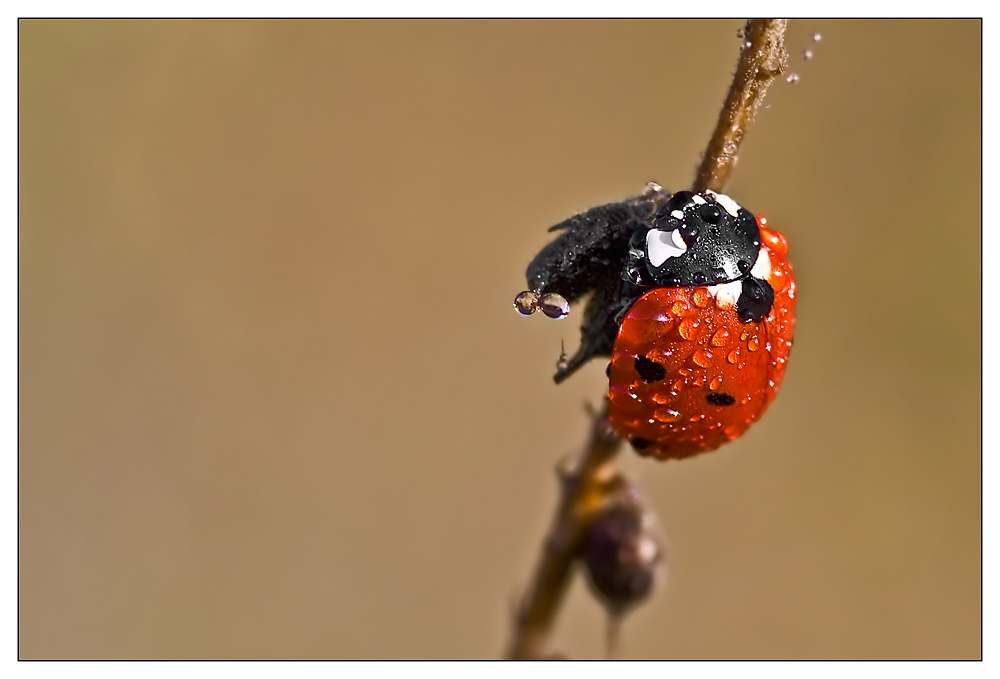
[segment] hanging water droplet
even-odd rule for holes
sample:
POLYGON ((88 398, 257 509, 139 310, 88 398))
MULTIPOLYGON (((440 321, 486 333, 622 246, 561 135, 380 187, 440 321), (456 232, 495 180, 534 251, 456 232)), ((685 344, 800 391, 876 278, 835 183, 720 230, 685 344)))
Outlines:
POLYGON ((521 314, 526 316, 535 313, 538 309, 538 303, 539 295, 532 291, 523 291, 516 296, 513 304, 515 309, 521 314))
POLYGON ((810 50, 805 50, 803 53, 803 59, 807 61, 811 59, 813 56, 813 52, 810 50))
POLYGON ((720 347, 725 346, 729 338, 729 331, 725 328, 721 328, 715 332, 711 339, 711 345, 715 347, 720 347))
POLYGON ((561 352, 557 360, 556 366, 558 371, 562 372, 561 371, 565 370, 568 364, 568 359, 567 355, 565 351, 564 341, 561 341, 561 352))
POLYGON ((724 153, 731 155, 737 152, 738 147, 734 140, 729 140, 724 144, 723 149, 724 153))
POLYGON ((710 382, 710 389, 713 391, 718 391, 722 384, 723 380, 721 376, 717 376, 710 382))
POLYGON ((797 83, 800 79, 798 75, 793 73, 789 75, 786 79, 788 83, 793 84, 797 83))
POLYGON ((822 37, 820 33, 817 32, 812 35, 812 38, 813 42, 820 42, 822 37))
POLYGON ((540 298, 538 302, 538 306, 547 317, 554 319, 560 319, 566 317, 570 311, 570 307, 566 299, 557 293, 547 293, 540 298))
POLYGON ((731 364, 736 364, 739 359, 739 349, 737 346, 727 357, 727 361, 731 364))
POLYGON ((754 337, 749 340, 747 347, 750 352, 755 352, 759 347, 759 343, 758 338, 754 337))

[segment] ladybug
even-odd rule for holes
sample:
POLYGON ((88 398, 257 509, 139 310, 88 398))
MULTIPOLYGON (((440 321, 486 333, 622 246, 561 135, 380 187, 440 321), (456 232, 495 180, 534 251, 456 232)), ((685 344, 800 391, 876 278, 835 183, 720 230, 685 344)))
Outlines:
POLYGON ((664 459, 683 458, 709 451, 741 435, 771 404, 780 385, 792 343, 794 327, 795 283, 787 260, 788 246, 784 237, 727 196, 712 192, 682 191, 672 195, 652 182, 639 197, 594 208, 554 226, 561 234, 535 257, 527 269, 528 289, 514 302, 521 312, 556 309, 593 292, 584 312, 581 343, 576 355, 559 365, 554 379, 559 384, 593 357, 608 356, 608 406, 610 423, 641 455, 664 459))

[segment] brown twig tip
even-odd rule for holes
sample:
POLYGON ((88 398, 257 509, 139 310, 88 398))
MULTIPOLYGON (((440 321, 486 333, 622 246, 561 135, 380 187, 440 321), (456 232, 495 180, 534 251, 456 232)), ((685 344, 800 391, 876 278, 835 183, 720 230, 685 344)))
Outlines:
POLYGON ((787 19, 750 19, 743 33, 743 46, 739 63, 715 130, 698 170, 694 187, 695 191, 721 191, 736 161, 738 152, 747 128, 754 118, 769 85, 787 67, 788 55, 784 47, 784 36, 787 24, 787 19))

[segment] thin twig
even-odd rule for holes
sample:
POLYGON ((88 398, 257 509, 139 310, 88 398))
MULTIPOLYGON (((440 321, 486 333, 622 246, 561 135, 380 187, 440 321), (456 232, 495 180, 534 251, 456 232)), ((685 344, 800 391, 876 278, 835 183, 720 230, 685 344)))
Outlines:
POLYGON ((694 191, 710 190, 718 192, 722 190, 736 161, 738 151, 747 128, 754 118, 769 85, 786 68, 788 56, 783 44, 787 19, 753 19, 748 21, 744 33, 741 57, 726 100, 720 114, 717 126, 707 148, 695 180, 694 191))
POLYGON ((507 655, 512 659, 538 659, 544 657, 543 647, 567 586, 572 565, 585 530, 602 507, 613 488, 617 475, 613 467, 613 461, 622 440, 616 435, 607 418, 607 405, 593 419, 589 440, 575 472, 563 476, 563 497, 550 533, 545 545, 533 585, 516 617, 514 638, 507 655))
MULTIPOLYGON (((589 441, 574 472, 564 476, 562 499, 539 562, 531 588, 516 614, 514 635, 506 657, 513 659, 538 659, 546 657, 544 646, 568 585, 572 566, 585 531, 613 492, 615 479, 620 478, 614 467, 614 460, 622 441, 611 428, 606 405, 593 419, 589 441)), ((740 143, 762 100, 768 86, 788 63, 783 41, 787 19, 754 19, 747 22, 741 58, 714 134, 709 144, 695 180, 694 191, 721 191, 735 162, 740 143)))

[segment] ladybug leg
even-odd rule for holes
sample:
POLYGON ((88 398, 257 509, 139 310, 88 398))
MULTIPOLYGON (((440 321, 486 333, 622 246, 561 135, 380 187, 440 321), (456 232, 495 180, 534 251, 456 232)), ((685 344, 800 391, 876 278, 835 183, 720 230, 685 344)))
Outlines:
POLYGON ((589 360, 597 356, 611 356, 614 344, 621 321, 628 309, 645 291, 619 278, 606 280, 603 285, 596 289, 586 308, 585 317, 581 329, 581 343, 575 355, 566 362, 554 375, 554 380, 558 385, 589 360))

